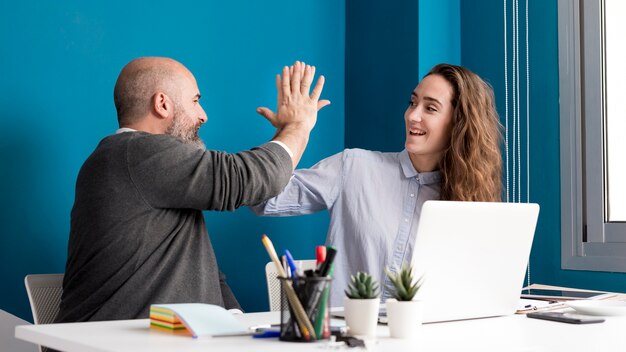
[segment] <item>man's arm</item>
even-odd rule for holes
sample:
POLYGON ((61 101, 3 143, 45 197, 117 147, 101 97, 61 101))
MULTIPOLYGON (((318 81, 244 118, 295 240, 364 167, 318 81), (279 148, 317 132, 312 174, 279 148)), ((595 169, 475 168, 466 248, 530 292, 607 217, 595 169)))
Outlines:
POLYGON ((273 143, 268 143, 252 149, 234 154, 202 149, 183 143, 177 139, 167 135, 136 134, 129 137, 126 153, 128 172, 133 184, 146 202, 151 206, 157 208, 184 208, 210 210, 233 210, 243 205, 252 205, 277 195, 287 183, 292 173, 292 160, 283 148, 273 143))
POLYGON ((291 150, 293 167, 295 169, 300 160, 308 142, 310 133, 316 123, 318 110, 329 104, 329 100, 319 100, 324 84, 324 76, 320 76, 311 94, 310 87, 315 74, 315 67, 297 61, 291 68, 283 67, 282 75, 276 75, 276 84, 278 93, 277 114, 264 106, 256 111, 270 121, 277 131, 272 140, 284 143, 291 150))

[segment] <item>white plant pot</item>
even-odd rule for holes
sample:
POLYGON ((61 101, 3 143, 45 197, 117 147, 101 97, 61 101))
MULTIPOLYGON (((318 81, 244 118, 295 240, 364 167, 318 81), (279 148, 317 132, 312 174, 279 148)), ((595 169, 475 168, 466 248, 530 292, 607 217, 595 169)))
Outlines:
POLYGON ((378 320, 380 302, 379 298, 367 299, 351 299, 346 297, 344 300, 344 309, 345 319, 351 335, 357 335, 371 337, 375 337, 378 320))
POLYGON ((394 338, 414 339, 419 337, 421 333, 421 329, 423 313, 423 307, 422 302, 418 300, 410 301, 398 301, 395 299, 386 299, 386 309, 388 321, 388 325, 390 332, 390 336, 394 338))

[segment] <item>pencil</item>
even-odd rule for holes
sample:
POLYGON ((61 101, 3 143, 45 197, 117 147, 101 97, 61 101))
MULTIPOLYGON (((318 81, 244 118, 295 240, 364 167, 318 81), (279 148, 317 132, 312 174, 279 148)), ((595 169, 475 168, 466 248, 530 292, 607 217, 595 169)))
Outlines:
MULTIPOLYGON (((293 309, 297 323, 305 339, 305 340, 316 339, 315 331, 305 311, 292 286, 292 282, 289 280, 283 280, 282 283, 286 293, 289 302, 293 309)), ((268 236, 264 235, 262 237, 262 241, 272 261, 276 266, 279 276, 287 279, 286 274, 278 259, 278 256, 272 243, 268 236)))

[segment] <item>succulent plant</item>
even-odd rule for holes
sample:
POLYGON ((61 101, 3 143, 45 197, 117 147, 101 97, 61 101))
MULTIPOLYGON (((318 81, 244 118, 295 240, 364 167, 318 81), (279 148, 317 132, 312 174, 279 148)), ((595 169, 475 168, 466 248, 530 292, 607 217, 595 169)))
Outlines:
POLYGON ((412 267, 405 263, 399 271, 400 272, 392 272, 385 267, 385 273, 392 283, 392 290, 394 297, 399 301, 411 301, 417 293, 423 282, 423 276, 416 280, 413 278, 412 267))
POLYGON ((357 274, 351 276, 351 281, 348 286, 348 288, 345 292, 347 296, 352 299, 369 299, 376 298, 380 295, 378 284, 374 278, 370 274, 363 272, 357 272, 357 274))

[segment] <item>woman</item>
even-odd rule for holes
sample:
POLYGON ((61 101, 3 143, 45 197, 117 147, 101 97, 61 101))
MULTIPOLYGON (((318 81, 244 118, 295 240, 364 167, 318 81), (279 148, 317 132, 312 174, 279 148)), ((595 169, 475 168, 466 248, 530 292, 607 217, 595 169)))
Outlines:
POLYGON ((405 114, 406 138, 405 149, 398 153, 387 153, 357 149, 349 149, 321 161, 309 169, 296 170, 292 179, 280 195, 252 208, 258 215, 279 216, 301 215, 328 209, 330 214, 330 224, 326 242, 338 249, 334 267, 334 278, 331 300, 333 306, 342 305, 343 294, 351 275, 359 271, 370 272, 381 284, 381 301, 390 297, 384 275, 384 267, 400 267, 403 262, 410 262, 422 205, 426 200, 501 201, 502 161, 500 151, 501 127, 494 103, 493 91, 481 78, 463 67, 440 63, 431 70, 413 91, 405 114))

